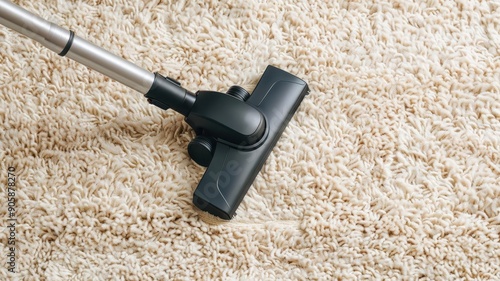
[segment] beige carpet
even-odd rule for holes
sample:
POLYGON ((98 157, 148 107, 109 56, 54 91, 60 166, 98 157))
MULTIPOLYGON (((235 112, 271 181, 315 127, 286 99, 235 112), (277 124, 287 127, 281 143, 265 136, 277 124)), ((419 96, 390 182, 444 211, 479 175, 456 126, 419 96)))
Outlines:
POLYGON ((312 91, 299 109, 239 209, 238 214, 231 222, 220 222, 198 212, 191 204, 192 193, 204 171, 189 158, 185 148, 194 134, 179 114, 150 106, 140 94, 77 63, 58 56, 30 40, 0 26, 0 141, 1 177, 0 215, 7 226, 7 167, 14 166, 17 183, 16 274, 7 273, 8 228, 1 232, 1 280, 284 280, 366 279, 393 280, 500 280, 500 1, 331 1, 296 1, 295 5, 285 1, 168 1, 84 0, 22 1, 16 3, 147 69, 172 76, 190 90, 207 89, 224 91, 235 83, 252 90, 266 66, 271 63, 308 81, 312 91))

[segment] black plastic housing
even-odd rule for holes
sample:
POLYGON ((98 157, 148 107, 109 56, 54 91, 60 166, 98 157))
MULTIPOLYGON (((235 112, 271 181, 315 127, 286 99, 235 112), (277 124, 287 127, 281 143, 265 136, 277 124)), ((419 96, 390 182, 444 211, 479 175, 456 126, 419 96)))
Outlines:
MULTIPOLYGON (((253 92, 246 102, 258 110, 264 117, 266 121, 266 131, 260 141, 255 145, 238 147, 224 141, 217 141, 214 155, 193 196, 193 204, 202 210, 224 219, 229 220, 234 216, 237 209, 290 120, 305 96, 309 91, 307 83, 287 72, 272 66, 268 66, 253 92)), ((231 115, 226 118, 237 118, 231 115)))
POLYGON ((237 98, 230 95, 212 91, 198 91, 196 94, 196 100, 191 108, 189 113, 184 120, 198 133, 203 133, 214 137, 238 145, 254 144, 261 138, 265 131, 265 118, 259 110, 237 98))

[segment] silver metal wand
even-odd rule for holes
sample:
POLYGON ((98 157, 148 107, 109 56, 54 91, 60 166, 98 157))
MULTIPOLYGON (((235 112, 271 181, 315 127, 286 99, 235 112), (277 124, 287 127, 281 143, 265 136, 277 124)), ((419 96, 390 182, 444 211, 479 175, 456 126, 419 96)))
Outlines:
POLYGON ((55 24, 45 20, 6 0, 0 0, 0 24, 12 29, 40 43, 44 46, 62 56, 66 56, 95 70, 141 93, 146 94, 150 89, 153 84, 155 78, 154 74, 99 47, 77 36, 71 31, 62 28, 55 24))

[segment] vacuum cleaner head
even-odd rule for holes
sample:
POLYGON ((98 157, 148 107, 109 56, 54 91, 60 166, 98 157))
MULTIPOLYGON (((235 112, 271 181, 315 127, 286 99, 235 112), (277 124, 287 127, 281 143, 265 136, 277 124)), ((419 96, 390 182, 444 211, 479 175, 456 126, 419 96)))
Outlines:
POLYGON ((144 94, 149 102, 165 110, 172 109, 184 115, 186 122, 196 131, 196 136, 188 146, 188 151, 193 160, 207 169, 193 195, 193 204, 202 210, 224 219, 231 219, 288 123, 309 90, 305 82, 289 73, 272 66, 268 66, 252 94, 238 86, 233 86, 225 93, 210 91, 200 91, 193 93, 181 87, 179 82, 171 78, 165 77, 157 73, 153 74, 86 41, 69 31, 36 16, 6 0, 0 0, 0 23, 33 39, 62 56, 66 56, 106 75, 144 94))
MULTIPOLYGON (((194 205, 203 210, 224 219, 230 219, 234 216, 235 212, 287 125, 303 99, 309 90, 307 84, 300 79, 284 71, 272 66, 268 66, 253 92, 245 102, 259 111, 265 119, 265 132, 257 142, 251 145, 238 145, 221 140, 217 141, 213 150, 213 155, 206 171, 194 193, 193 200, 194 205)), ((228 119, 237 118, 241 116, 227 116, 228 119)), ((197 156, 196 152, 190 156, 196 160, 197 156)))
POLYGON ((224 219, 231 219, 288 123, 309 90, 306 82, 285 71, 272 66, 268 66, 252 94, 238 86, 232 86, 226 94, 210 91, 202 91, 192 94, 181 88, 179 83, 172 79, 157 74, 152 89, 145 95, 149 102, 164 109, 173 108, 186 116, 185 120, 195 131, 197 135, 188 146, 188 152, 193 160, 207 169, 194 193, 193 202, 198 208, 224 219))

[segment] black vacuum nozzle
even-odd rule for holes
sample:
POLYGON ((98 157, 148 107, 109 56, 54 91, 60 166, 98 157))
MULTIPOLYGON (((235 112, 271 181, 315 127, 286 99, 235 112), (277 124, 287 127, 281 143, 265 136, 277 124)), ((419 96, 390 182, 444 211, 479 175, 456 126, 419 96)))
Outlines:
POLYGON ((231 219, 288 123, 309 90, 306 82, 285 71, 272 66, 268 66, 252 94, 238 86, 232 86, 226 94, 210 91, 199 91, 194 95, 180 87, 174 80, 157 75, 152 88, 145 96, 154 104, 164 109, 172 108, 186 116, 185 120, 195 131, 197 135, 188 146, 188 152, 193 160, 207 169, 193 195, 193 203, 200 209, 227 220, 231 219))
MULTIPOLYGON (((301 102, 309 90, 307 84, 302 80, 284 71, 272 66, 268 66, 253 92, 245 103, 260 112, 265 120, 265 128, 261 138, 252 144, 239 145, 220 139, 216 141, 215 147, 212 158, 205 173, 193 194, 193 203, 200 209, 227 220, 232 218, 254 180, 301 102)), ((241 116, 227 115, 228 120, 236 119, 241 116)), ((221 112, 225 110, 224 106, 220 108, 221 112)))

